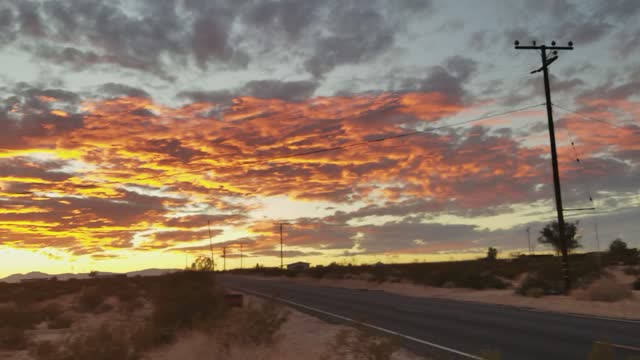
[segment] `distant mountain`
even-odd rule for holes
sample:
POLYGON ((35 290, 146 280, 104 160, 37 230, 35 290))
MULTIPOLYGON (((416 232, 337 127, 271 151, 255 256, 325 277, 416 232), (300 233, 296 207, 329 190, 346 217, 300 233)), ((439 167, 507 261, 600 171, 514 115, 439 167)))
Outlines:
MULTIPOLYGON (((0 280, 0 282, 16 283, 26 279, 46 279, 55 277, 59 280, 67 280, 71 278, 80 279, 85 279, 90 278, 89 273, 81 273, 75 274, 71 273, 57 274, 48 274, 36 271, 23 274, 13 274, 0 280)), ((157 276, 182 270, 177 269, 158 269, 154 268, 124 273, 128 276, 157 276)), ((115 275, 119 273, 103 272, 98 272, 98 276, 115 275)))

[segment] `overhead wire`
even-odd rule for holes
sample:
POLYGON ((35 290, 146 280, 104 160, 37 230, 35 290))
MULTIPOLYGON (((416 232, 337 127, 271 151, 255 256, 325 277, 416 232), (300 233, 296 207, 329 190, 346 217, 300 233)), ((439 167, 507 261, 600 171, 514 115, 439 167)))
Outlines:
POLYGON ((585 115, 576 110, 572 110, 566 107, 564 107, 553 102, 553 106, 570 113, 572 113, 584 119, 603 123, 619 129, 623 129, 626 127, 617 125, 608 121, 591 117, 585 115))
MULTIPOLYGON (((544 105, 546 103, 542 103, 523 107, 495 114, 486 115, 471 119, 435 127, 407 132, 399 134, 384 136, 374 139, 367 140, 341 145, 312 150, 304 151, 296 153, 246 161, 231 162, 235 165, 244 166, 283 160, 313 155, 358 147, 375 143, 429 133, 444 129, 463 125, 520 112, 544 105)), ((103 185, 120 184, 128 182, 136 182, 170 177, 205 172, 215 170, 218 166, 211 166, 204 168, 151 176, 142 178, 118 181, 100 182, 94 182, 94 183, 103 185)))

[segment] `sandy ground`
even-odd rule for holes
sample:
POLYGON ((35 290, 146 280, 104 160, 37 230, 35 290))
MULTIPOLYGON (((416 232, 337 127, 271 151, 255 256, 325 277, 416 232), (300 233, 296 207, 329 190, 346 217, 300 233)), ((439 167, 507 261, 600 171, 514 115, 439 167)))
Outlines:
MULTIPOLYGON (((193 359, 228 360, 325 360, 331 352, 331 345, 336 336, 341 330, 350 328, 339 325, 334 325, 287 307, 290 313, 287 321, 279 331, 276 337, 278 342, 274 346, 267 348, 262 347, 250 348, 233 347, 229 353, 225 353, 214 351, 216 341, 215 336, 211 336, 200 333, 193 333, 185 334, 175 343, 165 348, 157 349, 147 355, 144 360, 189 360, 193 359)), ((425 359, 400 348, 392 355, 392 360, 412 360, 425 359)), ((253 297, 250 301, 258 301, 253 297)))
MULTIPOLYGON (((439 298, 487 303, 521 307, 547 311, 606 317, 640 320, 640 291, 635 291, 632 298, 614 302, 608 302, 580 300, 573 296, 546 296, 539 298, 526 297, 515 294, 513 289, 499 290, 479 290, 455 288, 442 288, 432 287, 403 282, 387 282, 379 283, 355 279, 338 280, 334 279, 315 279, 307 277, 290 278, 284 277, 273 278, 258 276, 251 276, 251 278, 265 280, 275 279, 296 282, 309 285, 329 286, 356 289, 380 290, 407 296, 439 298)), ((618 268, 612 271, 618 283, 629 284, 633 281, 634 277, 623 274, 618 268)))
MULTIPOLYGON (((267 347, 241 347, 233 344, 229 352, 223 352, 216 342, 216 336, 195 332, 181 334, 176 342, 170 345, 150 351, 144 356, 143 360, 199 360, 203 359, 222 360, 335 360, 330 356, 332 343, 341 330, 352 329, 347 327, 328 323, 290 308, 284 307, 289 314, 287 320, 277 334, 275 345, 267 347)), ((27 335, 31 341, 58 341, 73 333, 82 332, 87 329, 94 328, 101 323, 128 322, 142 321, 142 318, 151 311, 147 306, 133 314, 124 315, 116 311, 100 314, 80 314, 72 310, 74 296, 66 296, 47 302, 59 304, 65 313, 73 316, 74 322, 70 328, 57 330, 47 329, 46 323, 39 324, 36 329, 27 331, 27 335)), ((26 351, 0 351, 0 360, 34 360, 26 351)), ((422 358, 400 348, 393 355, 392 360, 416 360, 422 358)), ((248 300, 254 303, 264 301, 257 298, 245 296, 245 304, 248 300)), ((118 304, 116 298, 110 298, 105 301, 112 304, 116 309, 118 304)))

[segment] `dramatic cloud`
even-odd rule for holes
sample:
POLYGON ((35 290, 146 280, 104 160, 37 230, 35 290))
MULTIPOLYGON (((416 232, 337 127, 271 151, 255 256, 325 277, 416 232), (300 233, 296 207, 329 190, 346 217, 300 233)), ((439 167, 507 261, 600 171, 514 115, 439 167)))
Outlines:
MULTIPOLYGON (((345 256, 471 256, 497 245, 504 251, 519 251, 525 227, 540 227, 553 218, 553 193, 542 75, 529 72, 540 67, 539 53, 514 50, 512 41, 575 42, 575 51, 560 52, 550 75, 563 197, 568 207, 596 206, 620 237, 638 233, 632 218, 640 200, 640 113, 637 21, 638 7, 633 0, 600 1, 521 1, 506 7, 491 1, 479 12, 442 1, 419 0, 385 1, 202 0, 70 1, 10 0, 0 3, 0 197, 0 248, 50 252, 59 259, 114 263, 148 255, 179 262, 210 251, 210 237, 217 257, 225 246, 231 259, 238 256, 241 246, 250 263, 277 264, 281 236, 275 223, 284 221, 284 257, 327 263, 345 256), (536 13, 535 21, 523 15, 536 13)), ((589 214, 579 214, 589 225, 597 221, 589 214)))

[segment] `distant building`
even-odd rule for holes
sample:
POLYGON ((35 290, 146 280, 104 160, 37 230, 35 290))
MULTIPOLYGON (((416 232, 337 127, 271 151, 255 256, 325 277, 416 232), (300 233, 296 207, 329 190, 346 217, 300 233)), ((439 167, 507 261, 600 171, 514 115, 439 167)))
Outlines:
POLYGON ((307 269, 309 269, 310 265, 310 263, 304 262, 295 262, 297 263, 288 264, 287 266, 287 270, 297 271, 301 271, 307 269))

